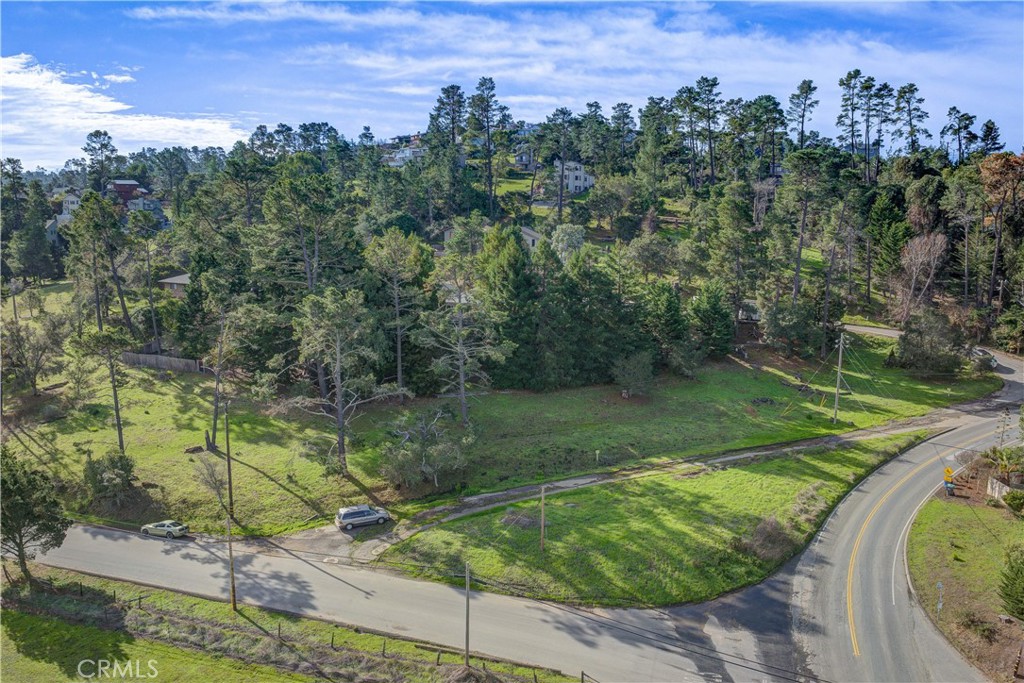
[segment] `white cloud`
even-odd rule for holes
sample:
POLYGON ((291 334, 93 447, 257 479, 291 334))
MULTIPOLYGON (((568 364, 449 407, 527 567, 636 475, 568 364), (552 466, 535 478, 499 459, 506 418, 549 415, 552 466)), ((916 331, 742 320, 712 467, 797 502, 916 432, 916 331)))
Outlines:
MULTIPOLYGON (((27 167, 42 166, 52 168, 60 167, 69 158, 81 156, 81 147, 89 133, 97 129, 107 130, 121 150, 133 151, 143 146, 193 145, 204 146, 227 146, 248 135, 229 118, 208 116, 182 117, 128 112, 134 107, 99 91, 95 85, 72 82, 74 75, 53 67, 40 64, 32 55, 21 54, 0 58, 0 79, 4 83, 0 98, 3 111, 3 156, 25 159, 27 167)), ((103 76, 111 82, 120 82, 121 75, 103 76)))
POLYGON ((136 79, 132 76, 127 74, 108 74, 101 76, 104 80, 110 83, 128 83, 135 82, 136 79))

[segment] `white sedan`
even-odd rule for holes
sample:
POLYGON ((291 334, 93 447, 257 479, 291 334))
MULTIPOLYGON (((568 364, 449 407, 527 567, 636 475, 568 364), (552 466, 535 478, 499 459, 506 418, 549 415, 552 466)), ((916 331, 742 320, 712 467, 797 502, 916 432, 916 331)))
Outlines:
POLYGON ((163 536, 167 538, 173 538, 183 536, 189 533, 189 527, 177 521, 171 520, 167 520, 156 523, 148 524, 141 527, 141 532, 145 535, 152 535, 163 536))

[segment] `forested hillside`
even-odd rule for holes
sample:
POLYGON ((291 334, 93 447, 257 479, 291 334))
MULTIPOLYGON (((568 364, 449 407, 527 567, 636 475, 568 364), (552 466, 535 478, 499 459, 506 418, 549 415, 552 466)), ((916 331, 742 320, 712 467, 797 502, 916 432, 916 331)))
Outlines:
POLYGON ((368 127, 351 141, 326 122, 258 129, 230 150, 174 147, 121 154, 107 131, 96 131, 59 173, 25 172, 16 158, 3 160, 3 277, 10 314, 3 327, 4 383, 35 395, 49 375, 64 380, 66 396, 101 372, 109 388, 122 453, 119 383, 123 381, 122 350, 201 360, 214 379, 208 447, 220 444, 221 406, 229 394, 286 410, 304 409, 329 421, 333 439, 318 454, 330 472, 347 473, 351 420, 370 402, 446 394, 455 399, 453 415, 434 409, 407 414, 386 454, 393 483, 444 478, 472 422, 472 396, 486 387, 543 391, 614 382, 625 398, 645 393, 658 372, 687 378, 752 341, 787 357, 827 358, 835 348, 844 319, 889 323, 910 332, 888 361, 920 375, 947 377, 965 369, 971 345, 986 342, 1020 353, 1024 336, 1024 156, 1005 151, 996 125, 953 107, 944 121, 929 120, 915 84, 890 85, 854 69, 841 78, 842 108, 835 140, 818 133, 816 84, 803 80, 790 95, 727 100, 717 78, 703 77, 670 96, 651 97, 640 111, 615 103, 609 117, 595 100, 582 113, 560 108, 536 125, 514 120, 492 79, 482 77, 471 92, 455 84, 442 89, 423 133, 379 142, 368 127), (39 314, 39 285, 50 278, 73 282, 60 310, 39 314), (135 208, 116 191, 114 181, 134 181, 161 210, 135 208), (160 287, 157 281, 187 272, 189 282, 180 293, 160 287), (67 221, 51 224, 68 195, 81 199, 67 221), (593 185, 575 193, 581 175, 593 185))

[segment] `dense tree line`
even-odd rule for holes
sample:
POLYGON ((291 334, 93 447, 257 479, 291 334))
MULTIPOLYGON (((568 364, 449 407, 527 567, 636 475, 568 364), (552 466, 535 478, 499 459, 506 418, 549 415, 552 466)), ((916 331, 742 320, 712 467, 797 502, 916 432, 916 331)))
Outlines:
MULTIPOLYGON (((76 285, 65 333, 106 365, 116 397, 118 350, 169 332, 178 354, 202 359, 217 379, 211 438, 214 445, 223 375, 233 372, 265 396, 283 396, 332 420, 336 467, 344 473, 348 421, 360 404, 379 398, 450 392, 459 399, 463 424, 468 422, 469 395, 480 386, 543 390, 615 381, 641 387, 644 368, 690 376, 704 360, 731 353, 738 321, 757 310, 762 339, 787 354, 829 354, 845 311, 856 309, 922 330, 937 307, 965 338, 977 342, 989 336, 1019 352, 1024 334, 1024 157, 1002 151, 997 125, 951 108, 934 147, 922 98, 914 83, 892 87, 854 69, 839 80, 843 98, 834 142, 813 129, 817 85, 803 80, 783 104, 773 96, 724 99, 717 77, 702 77, 667 97, 651 97, 639 112, 620 102, 607 117, 597 101, 578 114, 561 107, 533 128, 512 120, 492 78, 481 78, 472 94, 453 84, 443 88, 428 119, 423 155, 397 168, 384 163, 388 149, 367 129, 350 141, 325 122, 259 128, 229 151, 178 147, 120 155, 104 130, 89 135, 82 159, 72 160, 48 182, 84 190, 80 209, 62 230, 65 246, 50 248, 43 227, 56 208, 41 180, 26 182, 18 160, 3 161, 4 275, 12 298, 28 283, 67 274, 76 285), (102 192, 115 176, 136 179, 166 201, 175 227, 162 232, 102 192), (569 197, 561 163, 581 161, 597 182, 583 197, 569 197), (191 280, 181 301, 153 290, 153 281, 176 270, 187 270, 191 280), (511 157, 518 152, 540 162, 525 172, 511 171, 511 157), (529 180, 530 192, 501 190, 509 177, 529 180), (552 208, 546 215, 529 209, 542 189, 552 208), (521 236, 526 226, 546 237, 531 249, 521 236)), ((28 387, 54 354, 18 364, 28 387)), ((31 334, 14 326, 6 347, 28 346, 31 334)))

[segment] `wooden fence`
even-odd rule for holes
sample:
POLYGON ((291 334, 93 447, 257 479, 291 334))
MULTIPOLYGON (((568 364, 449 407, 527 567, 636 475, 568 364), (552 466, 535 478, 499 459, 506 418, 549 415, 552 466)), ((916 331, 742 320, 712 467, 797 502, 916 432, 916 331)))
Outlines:
POLYGON ((122 352, 121 361, 128 365, 147 367, 178 372, 202 372, 199 360, 180 358, 151 354, 142 354, 127 352, 122 352))

